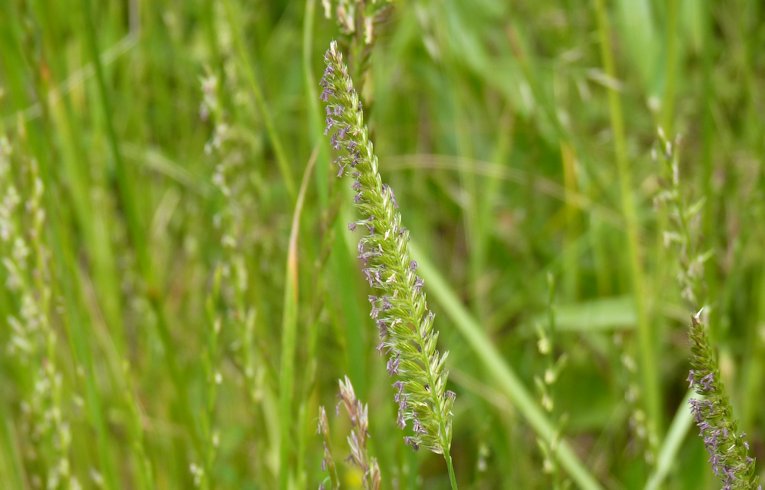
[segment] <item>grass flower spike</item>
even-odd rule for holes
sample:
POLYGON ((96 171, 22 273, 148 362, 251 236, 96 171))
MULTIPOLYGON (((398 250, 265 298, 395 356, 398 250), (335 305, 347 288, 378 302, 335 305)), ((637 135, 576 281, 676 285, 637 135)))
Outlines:
MULTIPOLYGON (((689 400, 691 412, 710 457, 709 461, 715 474, 722 480, 724 490, 745 489, 761 489, 755 469, 755 461, 749 454, 749 446, 744 434, 739 433, 729 397, 722 383, 718 360, 702 315, 703 308, 692 316, 689 334, 691 344, 690 371, 687 379, 691 388, 702 397, 689 400)), ((674 144, 667 139, 663 131, 659 130, 660 150, 653 157, 662 160, 664 189, 656 198, 657 204, 667 206, 672 230, 665 231, 664 238, 667 245, 674 245, 677 254, 678 266, 676 277, 683 299, 696 308, 703 294, 703 276, 704 264, 712 255, 700 251, 697 229, 704 200, 688 205, 680 182, 679 160, 674 144)))
POLYGON ((755 468, 755 461, 749 454, 749 445, 745 438, 745 434, 739 433, 730 402, 721 380, 717 359, 700 313, 692 316, 690 335, 692 346, 691 363, 692 367, 688 377, 689 385, 703 398, 690 400, 692 414, 709 455, 713 471, 723 481, 723 490, 748 489, 762 489, 755 468))
POLYGON ((381 181, 377 161, 364 119, 362 105, 337 46, 333 41, 325 55, 326 69, 321 82, 323 90, 321 97, 326 104, 326 133, 331 135, 331 145, 337 152, 338 175, 351 174, 354 179, 355 204, 363 219, 349 225, 349 229, 364 228, 369 232, 359 241, 358 254, 364 266, 363 272, 369 284, 378 294, 369 296, 372 318, 376 320, 382 342, 378 349, 388 354, 387 371, 395 380, 395 399, 399 406, 398 425, 403 429, 411 422, 412 434, 404 439, 414 448, 422 447, 445 456, 453 487, 456 486, 449 450, 452 436, 452 408, 456 394, 446 389, 447 377, 444 367, 447 353, 441 355, 436 348, 438 334, 433 327, 434 314, 428 310, 422 279, 416 275, 417 263, 410 258, 408 247, 408 232, 401 224, 401 218, 392 189, 381 181))
POLYGON ((367 441, 369 437, 368 422, 368 406, 357 399, 351 383, 347 376, 339 381, 340 393, 339 391, 340 402, 344 407, 350 418, 353 428, 347 439, 351 452, 349 460, 363 472, 363 484, 365 489, 372 490, 379 490, 381 483, 381 476, 378 464, 374 458, 370 458, 367 451, 367 441))

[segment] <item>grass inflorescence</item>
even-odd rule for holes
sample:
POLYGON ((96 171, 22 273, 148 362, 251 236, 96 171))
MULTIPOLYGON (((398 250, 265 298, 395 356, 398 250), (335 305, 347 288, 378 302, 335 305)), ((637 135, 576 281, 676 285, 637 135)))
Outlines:
POLYGON ((378 291, 378 295, 370 295, 371 317, 376 321, 381 341, 377 349, 388 355, 387 371, 394 379, 395 399, 398 406, 397 424, 403 429, 410 423, 412 433, 404 439, 415 449, 421 447, 445 456, 451 475, 453 471, 450 452, 452 433, 452 410, 455 394, 446 387, 447 375, 444 369, 447 353, 440 354, 437 349, 438 332, 433 328, 434 314, 428 310, 422 279, 416 274, 417 263, 411 259, 407 246, 410 232, 401 224, 401 217, 392 188, 382 182, 378 168, 378 161, 364 121, 362 105, 337 45, 333 41, 325 56, 326 68, 321 83, 323 90, 321 97, 326 104, 327 133, 331 135, 331 147, 337 151, 338 177, 348 173, 353 177, 354 202, 363 219, 349 224, 351 231, 361 226, 368 234, 359 240, 358 257, 363 264, 364 275, 370 287, 378 291))
MULTIPOLYGON (((368 405, 361 402, 357 397, 354 389, 349 378, 345 376, 339 383, 338 403, 337 412, 342 405, 350 420, 351 424, 350 434, 346 438, 350 451, 349 456, 345 459, 361 472, 362 487, 366 490, 380 490, 382 483, 382 477, 377 460, 369 454, 368 441, 371 436, 369 428, 368 405)), ((322 437, 324 448, 324 454, 322 460, 322 469, 328 472, 328 480, 332 489, 340 488, 335 462, 332 455, 328 420, 325 408, 320 405, 319 412, 318 432, 322 437)), ((325 488, 324 481, 320 487, 325 488)))
POLYGON ((717 358, 709 339, 708 328, 702 320, 701 311, 692 316, 689 336, 691 341, 691 369, 688 376, 689 384, 701 398, 694 398, 689 401, 693 417, 708 453, 712 469, 722 482, 724 490, 745 489, 760 489, 759 478, 756 472, 755 461, 750 455, 751 449, 745 435, 739 431, 731 403, 722 381, 717 358))

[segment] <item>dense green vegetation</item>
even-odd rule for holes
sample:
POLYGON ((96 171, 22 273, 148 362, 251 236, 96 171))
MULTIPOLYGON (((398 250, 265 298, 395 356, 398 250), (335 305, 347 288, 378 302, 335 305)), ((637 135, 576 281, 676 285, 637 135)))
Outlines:
POLYGON ((354 397, 368 405, 368 448, 357 453, 377 459, 382 488, 449 488, 448 458, 406 445, 397 423, 397 403, 368 299, 371 291, 356 255, 363 229, 350 232, 347 225, 359 219, 349 181, 337 179, 320 94, 325 52, 334 38, 347 56, 384 182, 391 185, 421 278, 448 373, 447 397, 454 393, 450 456, 460 488, 642 488, 703 489, 720 487, 689 407, 690 319, 704 306, 704 322, 694 316, 694 338, 712 342, 701 354, 719 359, 719 368, 693 368, 721 380, 738 423, 759 474, 765 454, 765 253, 764 115, 765 111, 765 5, 755 1, 623 0, 580 2, 476 0, 394 1, 379 22, 367 54, 361 36, 344 33, 319 0, 292 1, 193 0, 185 1, 5 0, 0 4, 0 282, 0 488, 313 488, 331 482, 321 463, 329 446, 342 488, 358 488, 363 482, 346 439, 363 412, 354 397), (673 144, 671 153, 656 134, 660 126, 673 144), (328 423, 317 433, 321 405, 328 423))

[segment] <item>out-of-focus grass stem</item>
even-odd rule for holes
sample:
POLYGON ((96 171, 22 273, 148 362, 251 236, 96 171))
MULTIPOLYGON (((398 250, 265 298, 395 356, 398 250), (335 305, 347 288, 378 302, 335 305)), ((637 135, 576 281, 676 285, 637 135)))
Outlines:
POLYGON ((300 225, 300 219, 304 203, 309 180, 316 161, 315 151, 305 170, 297 198, 291 226, 285 275, 284 301, 283 306, 281 353, 279 387, 280 431, 279 454, 279 485, 281 489, 287 489, 292 472, 289 468, 289 459, 292 453, 292 438, 291 433, 296 424, 293 412, 293 405, 295 378, 295 363, 298 321, 299 297, 299 278, 298 273, 299 267, 298 244, 300 225))
POLYGON ((678 20, 677 9, 678 11, 678 0, 667 0, 666 5, 667 10, 666 29, 666 42, 665 47, 666 51, 665 80, 664 92, 661 115, 662 126, 668 134, 673 134, 674 128, 675 105, 677 78, 678 20))
POLYGON ((329 155, 326 144, 322 135, 322 121, 317 88, 318 84, 313 73, 314 69, 312 65, 313 56, 314 22, 316 7, 316 0, 306 0, 303 22, 302 43, 302 59, 307 108, 309 123, 309 132, 313 144, 319 144, 319 154, 316 165, 316 182, 319 201, 324 209, 328 205, 329 197, 329 155))
MULTIPOLYGON (((627 236, 627 249, 638 322, 638 343, 642 396, 647 416, 649 445, 656 440, 662 429, 661 393, 659 381, 657 347, 647 305, 648 292, 645 287, 645 279, 641 260, 640 231, 628 154, 622 107, 619 93, 615 87, 608 87, 608 98, 622 209, 625 220, 627 236)), ((612 79, 616 79, 616 75, 610 25, 604 0, 595 0, 595 6, 603 66, 606 75, 612 79)))

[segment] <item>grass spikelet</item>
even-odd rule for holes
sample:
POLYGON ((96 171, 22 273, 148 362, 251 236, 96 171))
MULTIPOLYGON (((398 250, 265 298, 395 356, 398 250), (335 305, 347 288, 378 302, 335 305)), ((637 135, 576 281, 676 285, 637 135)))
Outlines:
POLYGON ((367 448, 367 441, 369 437, 368 406, 357 399, 350 380, 347 376, 339 382, 339 390, 340 404, 342 404, 349 416, 353 427, 347 439, 351 452, 350 461, 362 471, 364 488, 370 490, 379 490, 381 483, 381 476, 379 467, 376 460, 368 455, 367 448))
MULTIPOLYGON (((359 469, 362 473, 362 485, 365 490, 379 490, 382 482, 380 469, 376 459, 369 456, 367 448, 367 443, 370 436, 368 414, 368 405, 362 403, 356 396, 355 391, 347 375, 339 381, 339 399, 337 411, 342 404, 350 419, 351 425, 351 431, 347 438, 350 454, 346 460, 359 469)), ((318 433, 323 437, 324 453, 322 461, 322 469, 328 473, 332 490, 340 488, 337 472, 331 450, 328 418, 324 406, 319 406, 319 412, 318 433)), ((325 488, 326 479, 319 487, 325 488)))
POLYGON ((408 248, 408 232, 401 224, 401 218, 392 189, 383 183, 378 170, 378 163, 364 120, 362 105, 337 46, 333 41, 325 55, 326 69, 321 84, 323 91, 321 97, 326 104, 326 133, 331 135, 331 145, 337 152, 338 177, 349 171, 354 179, 353 188, 356 192, 354 201, 362 219, 349 225, 351 231, 361 226, 369 232, 358 243, 358 257, 364 265, 363 272, 369 284, 378 294, 369 296, 372 318, 376 320, 382 342, 378 348, 388 355, 387 370, 395 379, 395 399, 399 407, 397 424, 403 429, 411 422, 412 434, 404 439, 414 448, 422 447, 444 456, 449 470, 452 486, 456 487, 450 453, 452 433, 452 408, 456 394, 446 389, 447 377, 443 367, 448 353, 440 354, 436 348, 438 333, 433 326, 434 314, 428 310, 422 279, 416 274, 417 264, 411 260, 408 248))
MULTIPOLYGON (((319 406, 319 418, 317 430, 318 434, 321 435, 323 444, 322 471, 328 472, 328 478, 331 490, 335 490, 340 488, 335 462, 331 450, 329 427, 328 418, 324 406, 319 406)), ((322 490, 326 488, 327 478, 318 486, 322 490)))
POLYGON ((358 35, 363 33, 363 40, 366 45, 372 44, 375 36, 375 25, 383 20, 391 4, 390 0, 377 0, 373 1, 353 0, 322 0, 325 17, 329 19, 335 16, 338 25, 344 34, 349 35, 358 35))

